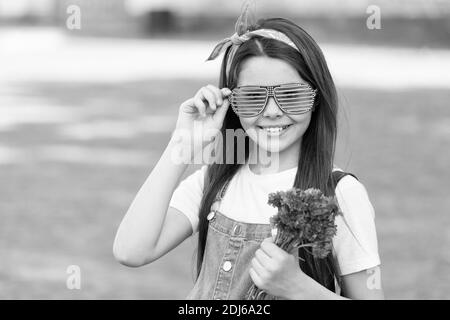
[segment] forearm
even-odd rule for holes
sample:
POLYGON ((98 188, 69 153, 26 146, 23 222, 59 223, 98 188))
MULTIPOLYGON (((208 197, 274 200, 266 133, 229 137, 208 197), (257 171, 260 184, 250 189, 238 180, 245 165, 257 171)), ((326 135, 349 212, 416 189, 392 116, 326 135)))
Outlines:
POLYGON ((350 300, 347 298, 339 295, 331 291, 313 279, 308 276, 305 284, 305 279, 303 276, 301 280, 297 281, 293 281, 293 287, 290 294, 287 298, 291 300, 350 300))
POLYGON ((152 249, 156 244, 164 222, 170 200, 180 178, 186 170, 188 164, 179 161, 175 161, 174 156, 177 149, 177 142, 173 139, 171 139, 158 162, 138 192, 122 221, 118 229, 114 243, 114 252, 115 256, 124 257, 131 260, 139 261, 143 259, 145 254, 150 253, 152 249))

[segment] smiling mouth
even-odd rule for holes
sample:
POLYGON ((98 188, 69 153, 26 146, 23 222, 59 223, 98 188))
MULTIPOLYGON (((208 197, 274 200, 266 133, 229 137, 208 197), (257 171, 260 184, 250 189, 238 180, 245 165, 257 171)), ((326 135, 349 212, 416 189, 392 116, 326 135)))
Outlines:
POLYGON ((287 130, 292 124, 288 124, 290 125, 280 126, 256 126, 260 129, 267 133, 272 134, 279 134, 287 130))

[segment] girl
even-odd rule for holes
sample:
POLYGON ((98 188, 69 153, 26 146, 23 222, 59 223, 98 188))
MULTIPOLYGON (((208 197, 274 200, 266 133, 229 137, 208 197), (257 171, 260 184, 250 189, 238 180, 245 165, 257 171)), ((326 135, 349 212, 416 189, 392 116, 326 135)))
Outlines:
POLYGON ((175 131, 163 154, 133 201, 118 230, 114 244, 114 255, 121 264, 136 267, 155 261, 198 231, 197 280, 187 299, 243 299, 252 282, 270 295, 283 299, 383 299, 373 208, 363 185, 352 174, 346 174, 333 165, 336 131, 337 102, 335 86, 320 48, 304 30, 292 22, 282 18, 261 19, 256 23, 247 23, 248 16, 245 11, 236 24, 236 33, 218 44, 209 59, 213 59, 225 50, 218 88, 212 85, 203 87, 191 98, 181 104, 175 131), (298 250, 299 259, 292 253, 284 251, 272 243, 269 219, 277 210, 267 204, 268 194, 275 191, 286 190, 293 186, 304 189, 311 187, 319 188, 327 195, 336 195, 343 216, 336 217, 337 233, 333 240, 333 252, 325 259, 316 259, 304 249, 298 250), (210 144, 214 135, 205 133, 217 130, 224 138, 227 130, 245 130, 244 162, 238 163, 239 151, 236 145, 223 138, 223 153, 232 155, 233 163, 216 163, 205 165, 177 185, 188 165, 173 159, 187 132, 195 140, 189 154, 190 161, 210 144), (277 159, 277 166, 267 166, 257 161, 251 162, 260 147, 277 159))

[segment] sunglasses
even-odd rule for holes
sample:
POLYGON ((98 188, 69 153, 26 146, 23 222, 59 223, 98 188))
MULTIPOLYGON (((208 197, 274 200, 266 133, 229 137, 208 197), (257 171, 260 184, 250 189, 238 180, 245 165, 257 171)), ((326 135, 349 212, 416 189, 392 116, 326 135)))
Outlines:
POLYGON ((317 89, 313 89, 309 84, 303 83, 289 83, 275 86, 240 86, 233 89, 231 94, 228 98, 234 112, 241 117, 253 117, 259 115, 264 109, 267 104, 269 97, 273 97, 280 109, 287 114, 294 115, 302 114, 308 112, 313 109, 315 97, 317 93, 317 89))

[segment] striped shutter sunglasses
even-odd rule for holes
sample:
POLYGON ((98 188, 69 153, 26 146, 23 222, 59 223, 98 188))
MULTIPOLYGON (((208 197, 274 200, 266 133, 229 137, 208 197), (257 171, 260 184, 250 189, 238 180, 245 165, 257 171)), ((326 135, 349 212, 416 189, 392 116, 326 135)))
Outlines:
POLYGON ((313 89, 308 83, 289 83, 275 86, 240 86, 233 89, 231 94, 228 98, 234 112, 241 117, 253 117, 257 116, 264 110, 270 96, 272 96, 282 111, 290 115, 297 115, 305 113, 313 109, 317 89, 313 89))

